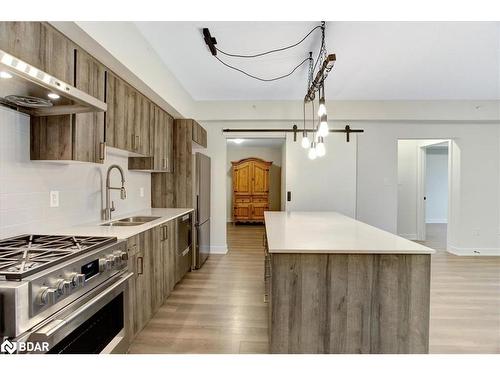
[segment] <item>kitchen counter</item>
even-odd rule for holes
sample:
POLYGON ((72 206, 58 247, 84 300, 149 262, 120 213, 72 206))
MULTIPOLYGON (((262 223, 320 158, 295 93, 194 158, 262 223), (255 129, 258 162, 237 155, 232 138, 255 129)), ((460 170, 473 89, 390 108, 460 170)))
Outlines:
POLYGON ((265 212, 267 242, 264 275, 269 312, 270 348, 271 353, 375 353, 379 354, 406 353, 427 353, 429 346, 430 281, 431 255, 434 250, 334 212, 265 212))
POLYGON ((126 239, 183 215, 195 210, 192 208, 151 208, 120 215, 117 215, 110 220, 86 223, 55 230, 44 234, 70 235, 81 236, 111 236, 120 239, 126 239), (133 216, 159 216, 160 218, 140 225, 130 226, 102 226, 102 224, 133 216))
POLYGON ((364 223, 335 212, 265 212, 265 221, 269 253, 331 253, 386 254, 434 254, 434 250, 364 223))

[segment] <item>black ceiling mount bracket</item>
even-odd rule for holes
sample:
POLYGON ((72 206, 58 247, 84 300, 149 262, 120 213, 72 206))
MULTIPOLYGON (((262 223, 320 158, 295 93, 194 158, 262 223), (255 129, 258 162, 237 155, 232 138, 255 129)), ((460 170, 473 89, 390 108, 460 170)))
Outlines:
MULTIPOLYGON (((259 129, 257 128, 247 129, 249 128, 233 129, 227 128, 222 130, 223 133, 243 132, 244 133, 258 132, 265 133, 285 133, 294 132, 294 141, 298 140, 297 139, 297 133, 299 130, 296 124, 291 128, 286 129, 280 128, 273 129, 271 128, 263 128, 259 129)), ((362 129, 352 129, 348 124, 344 128, 340 129, 330 129, 329 132, 332 133, 346 133, 346 142, 350 142, 350 133, 362 133, 365 131, 362 129)), ((304 132, 308 133, 317 131, 317 129, 300 129, 300 132, 304 132)))
POLYGON ((203 28, 203 30, 204 40, 208 47, 212 55, 215 56, 217 55, 217 51, 215 45, 217 42, 215 38, 216 37, 212 37, 208 28, 203 28))

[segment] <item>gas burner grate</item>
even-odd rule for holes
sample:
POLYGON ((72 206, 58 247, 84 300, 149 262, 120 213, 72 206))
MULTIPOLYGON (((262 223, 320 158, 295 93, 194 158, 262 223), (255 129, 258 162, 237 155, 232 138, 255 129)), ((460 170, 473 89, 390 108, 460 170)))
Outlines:
POLYGON ((116 241, 115 237, 72 236, 45 235, 25 235, 21 236, 0 240, 0 275, 7 279, 20 280, 24 277, 47 268, 85 252, 93 250, 97 248, 116 241))

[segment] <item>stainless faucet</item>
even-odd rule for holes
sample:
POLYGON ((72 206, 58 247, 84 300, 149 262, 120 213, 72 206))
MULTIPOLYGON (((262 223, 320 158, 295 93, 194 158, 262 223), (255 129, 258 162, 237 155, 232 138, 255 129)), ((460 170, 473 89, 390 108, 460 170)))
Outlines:
POLYGON ((125 182, 124 173, 122 169, 119 165, 114 164, 109 167, 107 172, 106 183, 106 206, 104 210, 104 220, 111 220, 111 212, 115 211, 114 203, 115 202, 111 201, 111 208, 110 205, 110 190, 120 190, 120 197, 123 201, 126 197, 125 182), (121 175, 121 181, 122 185, 120 188, 116 187, 110 187, 110 174, 112 169, 117 168, 121 175))

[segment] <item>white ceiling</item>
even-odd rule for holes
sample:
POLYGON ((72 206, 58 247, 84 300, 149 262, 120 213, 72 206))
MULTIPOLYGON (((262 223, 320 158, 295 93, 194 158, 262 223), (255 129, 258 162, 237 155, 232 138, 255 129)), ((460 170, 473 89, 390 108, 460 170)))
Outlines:
MULTIPOLYGON (((346 100, 493 100, 500 99, 499 83, 500 79, 500 22, 327 22, 326 43, 328 52, 337 54, 337 63, 327 80, 326 91, 327 99, 346 100)), ((254 80, 227 68, 211 56, 203 40, 201 29, 208 26, 220 49, 233 53, 254 53, 291 44, 299 40, 317 23, 313 22, 136 22, 137 27, 167 66, 195 100, 299 100, 304 97, 307 77, 306 64, 290 77, 276 82, 266 83, 254 80)), ((219 55, 223 60, 259 76, 270 77, 287 73, 313 50, 316 57, 320 41, 320 32, 316 31, 301 45, 284 53, 273 54, 254 59, 231 58, 219 55)))
POLYGON ((285 142, 285 138, 238 138, 244 140, 244 142, 237 144, 232 142, 228 139, 227 145, 231 148, 252 147, 258 147, 275 148, 280 149, 285 142))

